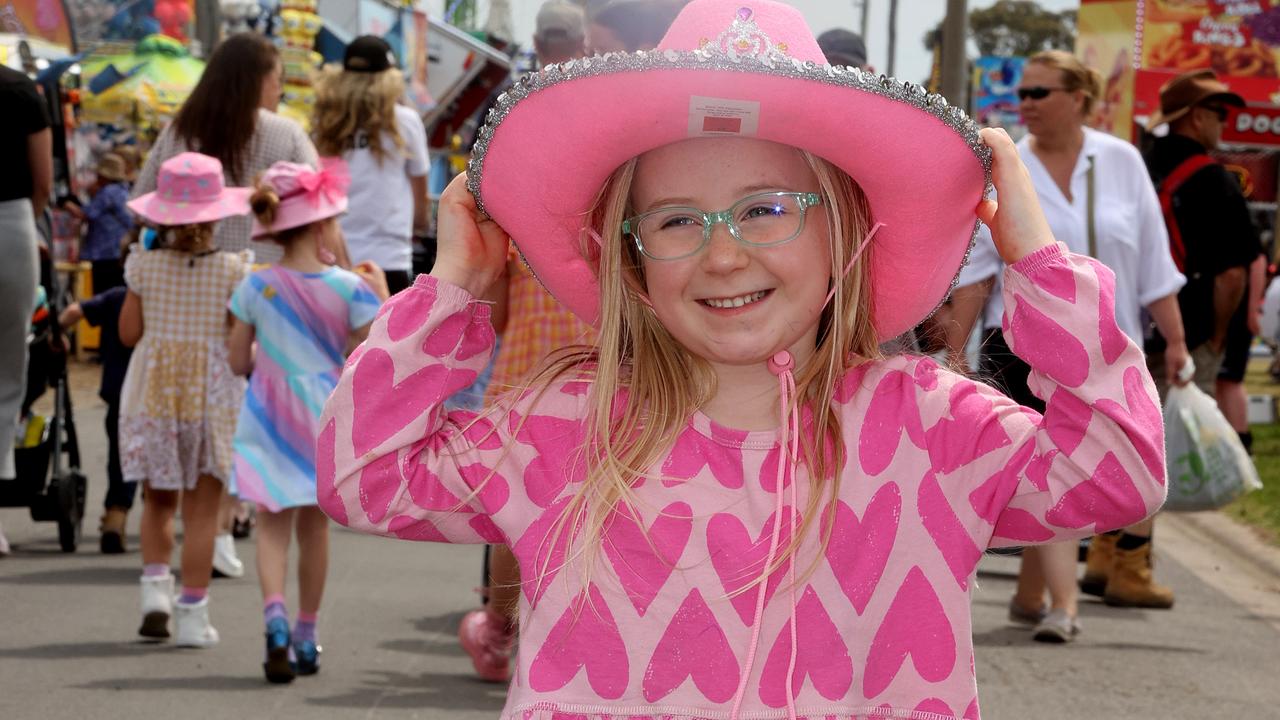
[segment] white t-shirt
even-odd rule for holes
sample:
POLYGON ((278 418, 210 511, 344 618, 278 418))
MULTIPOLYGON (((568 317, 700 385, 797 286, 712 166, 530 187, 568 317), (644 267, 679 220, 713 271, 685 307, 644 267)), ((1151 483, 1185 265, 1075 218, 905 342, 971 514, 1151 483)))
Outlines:
POLYGON ((410 178, 427 176, 429 167, 424 124, 413 109, 397 105, 394 117, 405 148, 399 149, 388 135, 380 138, 386 151, 381 164, 369 149, 370 140, 362 132, 356 136, 356 147, 343 153, 351 176, 348 211, 340 220, 352 262, 371 260, 386 270, 410 270, 412 265, 413 199, 410 178))
MULTIPOLYGON (((1098 259, 1116 274, 1115 304, 1118 328, 1141 346, 1144 338, 1140 310, 1152 302, 1179 291, 1186 281, 1171 259, 1167 231, 1157 195, 1139 151, 1128 142, 1085 127, 1085 140, 1070 182, 1072 198, 1069 202, 1030 146, 1030 135, 1016 145, 1020 155, 1028 168, 1040 202, 1056 240, 1062 242, 1074 253, 1088 255, 1088 180, 1090 157, 1094 163, 1095 201, 1095 227, 1098 259)), ((984 311, 983 328, 1000 328, 1003 311, 1002 284, 1003 264, 994 246, 989 229, 983 225, 967 265, 960 274, 959 285, 966 286, 993 276, 997 279, 984 311)))

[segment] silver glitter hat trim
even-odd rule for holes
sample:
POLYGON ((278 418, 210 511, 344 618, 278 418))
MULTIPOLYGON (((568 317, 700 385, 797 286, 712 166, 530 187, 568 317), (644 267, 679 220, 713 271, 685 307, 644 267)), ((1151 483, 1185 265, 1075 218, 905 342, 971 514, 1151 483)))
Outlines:
MULTIPOLYGON (((942 95, 930 93, 919 85, 869 73, 855 67, 823 65, 794 58, 784 58, 773 52, 740 54, 709 44, 695 51, 662 50, 658 49, 628 53, 611 53, 556 64, 524 75, 497 99, 477 136, 467 168, 467 185, 481 213, 488 216, 481 193, 486 155, 495 132, 519 103, 540 91, 582 78, 657 70, 679 70, 736 72, 812 81, 865 92, 902 103, 935 117, 963 139, 984 168, 984 199, 991 194, 991 150, 981 140, 978 127, 961 108, 950 105, 942 95)), ((974 228, 960 265, 943 298, 920 322, 928 319, 947 301, 958 284, 960 272, 968 263, 982 222, 975 219, 974 228)))

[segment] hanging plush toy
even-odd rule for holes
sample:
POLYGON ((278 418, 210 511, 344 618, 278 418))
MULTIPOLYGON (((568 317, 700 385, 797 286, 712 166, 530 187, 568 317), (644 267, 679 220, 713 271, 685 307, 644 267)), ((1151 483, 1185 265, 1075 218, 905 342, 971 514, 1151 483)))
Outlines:
POLYGON ((185 30, 191 19, 191 8, 186 0, 155 0, 154 16, 160 26, 161 33, 185 43, 189 40, 185 30))
POLYGON ((261 7, 256 0, 220 0, 219 6, 223 22, 224 34, 232 34, 246 31, 250 29, 250 21, 257 19, 261 12, 261 7))

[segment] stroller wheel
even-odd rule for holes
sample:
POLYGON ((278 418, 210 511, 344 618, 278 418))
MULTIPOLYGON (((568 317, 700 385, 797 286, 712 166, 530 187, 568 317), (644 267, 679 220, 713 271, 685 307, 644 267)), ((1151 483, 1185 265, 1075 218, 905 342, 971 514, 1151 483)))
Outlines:
POLYGON ((73 471, 57 480, 58 515, 57 521, 60 546, 64 553, 72 553, 76 551, 81 537, 87 482, 84 476, 73 471))

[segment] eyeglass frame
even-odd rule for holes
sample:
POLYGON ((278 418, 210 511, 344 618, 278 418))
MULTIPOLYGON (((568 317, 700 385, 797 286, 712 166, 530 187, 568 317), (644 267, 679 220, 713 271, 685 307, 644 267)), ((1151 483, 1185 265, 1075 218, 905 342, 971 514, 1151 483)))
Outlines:
POLYGON ((808 208, 822 205, 822 196, 814 192, 777 191, 756 193, 743 197, 724 210, 716 212, 706 212, 694 207, 677 205, 660 207, 625 219, 622 224, 622 234, 631 236, 638 250, 645 256, 656 261, 671 261, 684 259, 697 254, 709 245, 714 226, 725 224, 731 236, 739 243, 749 247, 767 248, 782 245, 793 240, 803 232, 808 208), (736 222, 732 219, 735 209, 748 201, 763 198, 776 198, 787 197, 796 199, 800 210, 799 222, 796 232, 784 239, 766 243, 754 243, 744 239, 736 222), (658 257, 645 250, 642 235, 638 232, 640 223, 649 216, 674 210, 686 210, 702 218, 703 240, 697 247, 687 253, 672 257, 658 257))

